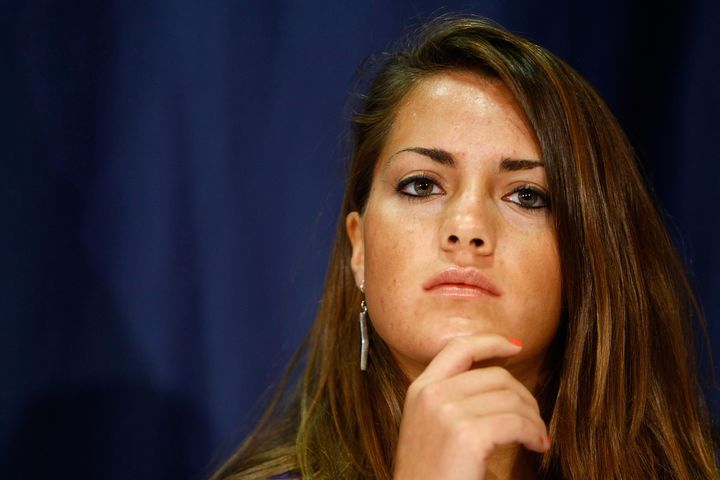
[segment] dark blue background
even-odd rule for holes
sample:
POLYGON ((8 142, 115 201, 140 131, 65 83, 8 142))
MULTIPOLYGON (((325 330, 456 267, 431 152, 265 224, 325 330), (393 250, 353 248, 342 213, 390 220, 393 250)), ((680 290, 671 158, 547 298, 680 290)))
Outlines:
POLYGON ((277 375, 310 324, 319 295, 342 188, 347 117, 346 102, 359 63, 432 12, 457 10, 485 15, 553 50, 589 78, 620 118, 636 148, 691 269, 705 309, 716 351, 720 336, 720 255, 716 252, 719 234, 720 132, 720 4, 712 0, 674 3, 611 0, 604 2, 501 0, 480 2, 384 1, 329 2, 309 1, 69 1, 0 0, 0 157, 2 161, 0 260, 0 478, 201 479, 214 455, 224 456, 247 430, 252 405, 277 375))

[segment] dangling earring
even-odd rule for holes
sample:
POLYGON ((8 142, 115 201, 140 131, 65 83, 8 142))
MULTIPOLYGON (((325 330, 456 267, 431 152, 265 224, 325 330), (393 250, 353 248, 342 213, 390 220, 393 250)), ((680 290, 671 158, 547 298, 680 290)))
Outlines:
MULTIPOLYGON (((359 318, 360 328, 360 365, 361 371, 366 371, 368 354, 369 341, 367 329, 367 305, 364 299, 361 302, 359 318)), ((359 287, 362 293, 364 294, 364 281, 362 281, 359 287)))

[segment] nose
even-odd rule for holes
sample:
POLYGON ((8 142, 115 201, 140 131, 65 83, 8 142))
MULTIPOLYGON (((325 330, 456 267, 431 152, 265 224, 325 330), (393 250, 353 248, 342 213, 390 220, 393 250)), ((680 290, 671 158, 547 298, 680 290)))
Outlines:
MULTIPOLYGON (((450 234, 447 238, 447 245, 450 246, 458 245, 463 243, 458 236, 454 234, 450 234)), ((476 237, 474 238, 470 238, 469 243, 471 247, 482 247, 485 242, 482 238, 476 237)))
POLYGON ((480 205, 476 204, 466 208, 460 207, 448 213, 440 233, 441 237, 441 246, 444 251, 455 254, 466 253, 470 255, 487 255, 493 252, 494 241, 491 222, 489 218, 489 212, 483 212, 480 205))

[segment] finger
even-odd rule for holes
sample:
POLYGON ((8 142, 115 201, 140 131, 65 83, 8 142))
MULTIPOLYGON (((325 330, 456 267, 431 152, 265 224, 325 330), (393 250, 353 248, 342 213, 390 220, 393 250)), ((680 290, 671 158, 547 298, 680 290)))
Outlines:
POLYGON ((520 352, 522 348, 519 344, 515 343, 504 337, 496 334, 486 334, 457 337, 451 339, 429 364, 425 370, 418 378, 422 377, 424 381, 434 381, 450 377, 470 369, 474 362, 475 363, 494 358, 511 356, 520 352))
POLYGON ((441 381, 441 386, 446 394, 446 400, 451 401, 484 393, 505 390, 512 391, 517 395, 536 412, 539 413, 539 407, 536 399, 528 389, 524 385, 505 369, 501 367, 488 367, 480 369, 475 369, 464 372, 441 381))
POLYGON ((550 441, 545 428, 538 428, 536 423, 520 415, 513 413, 504 413, 476 418, 468 427, 474 429, 478 439, 479 445, 484 451, 485 459, 497 446, 517 443, 521 444, 530 450, 542 453, 548 450, 550 446, 550 441))
POLYGON ((500 390, 473 396, 454 402, 449 402, 442 407, 448 423, 471 417, 487 417, 508 414, 518 415, 531 422, 542 436, 547 436, 547 428, 544 421, 535 407, 526 403, 516 392, 508 390, 500 390))

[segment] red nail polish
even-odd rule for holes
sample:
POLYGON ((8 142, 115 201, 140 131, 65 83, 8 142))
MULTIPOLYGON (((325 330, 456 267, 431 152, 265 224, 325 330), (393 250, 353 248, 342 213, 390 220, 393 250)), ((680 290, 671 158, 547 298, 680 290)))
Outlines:
POLYGON ((508 341, 513 344, 521 347, 523 346, 523 342, 520 340, 516 338, 509 338, 508 341))

